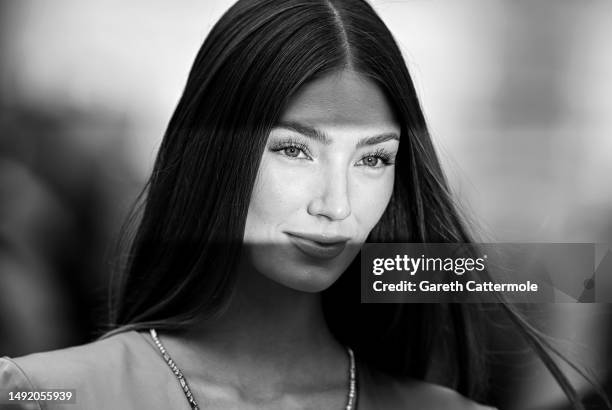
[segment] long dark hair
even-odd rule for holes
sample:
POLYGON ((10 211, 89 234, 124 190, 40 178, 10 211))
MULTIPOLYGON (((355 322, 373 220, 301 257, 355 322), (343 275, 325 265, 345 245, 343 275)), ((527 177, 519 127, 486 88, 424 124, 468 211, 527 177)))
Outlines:
MULTIPOLYGON (((397 158, 394 191, 386 211, 367 239, 372 242, 472 242, 455 205, 432 144, 410 75, 398 47, 387 27, 365 0, 240 0, 225 13, 209 34, 196 57, 183 94, 170 121, 149 180, 142 196, 139 225, 112 294, 111 325, 114 332, 152 327, 170 330, 185 329, 204 316, 219 313, 228 302, 235 279, 235 263, 240 252, 251 192, 268 135, 297 89, 315 78, 339 70, 352 70, 375 81, 386 95, 401 126, 402 138, 397 158)), ((477 398, 486 385, 482 335, 478 329, 482 308, 475 304, 360 304, 359 274, 345 274, 323 294, 324 310, 330 329, 340 341, 353 347, 359 357, 372 367, 398 378, 430 379, 436 362, 444 362, 449 378, 444 382, 468 397, 477 398)), ((581 406, 574 390, 547 353, 548 343, 506 303, 501 306, 542 357, 576 407, 581 406)), ((355 262, 348 270, 357 269, 355 262)))

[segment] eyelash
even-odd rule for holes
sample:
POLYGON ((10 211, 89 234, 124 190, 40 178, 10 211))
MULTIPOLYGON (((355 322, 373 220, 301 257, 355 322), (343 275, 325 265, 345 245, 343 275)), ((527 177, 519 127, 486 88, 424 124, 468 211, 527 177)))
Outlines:
MULTIPOLYGON (((301 151, 310 159, 312 156, 307 146, 307 145, 293 139, 287 139, 273 144, 269 149, 273 152, 280 152, 286 149, 291 148, 299 149, 301 151)), ((392 155, 387 151, 383 148, 379 148, 374 151, 363 155, 358 162, 362 161, 366 158, 370 157, 379 158, 383 165, 384 166, 394 165, 394 161, 392 161, 392 155)), ((377 167, 370 167, 373 168, 379 168, 377 167)))
POLYGON ((288 139, 286 140, 280 141, 272 145, 269 149, 273 152, 279 152, 289 148, 295 148, 301 150, 304 154, 310 158, 312 157, 308 148, 307 145, 292 139, 288 139))
MULTIPOLYGON (((392 155, 387 151, 383 148, 378 148, 376 151, 363 155, 360 161, 364 160, 365 158, 372 157, 380 159, 383 165, 383 166, 387 166, 395 164, 392 160, 392 155)), ((375 168, 377 167, 373 167, 371 168, 375 168)))

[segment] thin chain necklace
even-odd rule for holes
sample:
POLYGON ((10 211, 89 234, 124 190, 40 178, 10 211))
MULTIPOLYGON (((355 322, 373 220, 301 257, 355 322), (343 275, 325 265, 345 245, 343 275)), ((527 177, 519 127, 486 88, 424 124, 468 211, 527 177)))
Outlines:
MULTIPOLYGON (((155 329, 153 328, 148 329, 153 340, 165 361, 177 378, 190 405, 192 410, 201 410, 195 399, 183 374, 176 364, 172 359, 159 339, 155 329)), ((357 391, 356 386, 356 365, 353 350, 346 346, 350 361, 349 382, 349 388, 347 398, 347 403, 344 410, 354 410, 355 407, 357 391)))

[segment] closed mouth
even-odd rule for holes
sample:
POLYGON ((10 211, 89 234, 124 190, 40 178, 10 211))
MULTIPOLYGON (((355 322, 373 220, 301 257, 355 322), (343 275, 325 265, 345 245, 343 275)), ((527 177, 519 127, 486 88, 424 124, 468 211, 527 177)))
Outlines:
POLYGON ((338 236, 328 236, 289 232, 285 232, 288 236, 293 244, 303 253, 311 257, 321 259, 332 259, 339 255, 343 251, 347 244, 349 238, 338 236))

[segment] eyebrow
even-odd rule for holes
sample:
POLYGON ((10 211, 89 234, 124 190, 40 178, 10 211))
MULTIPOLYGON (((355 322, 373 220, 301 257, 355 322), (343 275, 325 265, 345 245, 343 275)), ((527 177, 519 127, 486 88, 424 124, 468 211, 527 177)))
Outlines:
MULTIPOLYGON (((313 127, 293 121, 281 121, 275 126, 278 127, 288 129, 294 131, 323 144, 327 145, 331 145, 331 139, 323 132, 313 127)), ((357 148, 379 144, 391 140, 395 140, 399 141, 399 135, 394 132, 390 132, 386 133, 383 133, 363 138, 358 141, 356 145, 357 148)))

